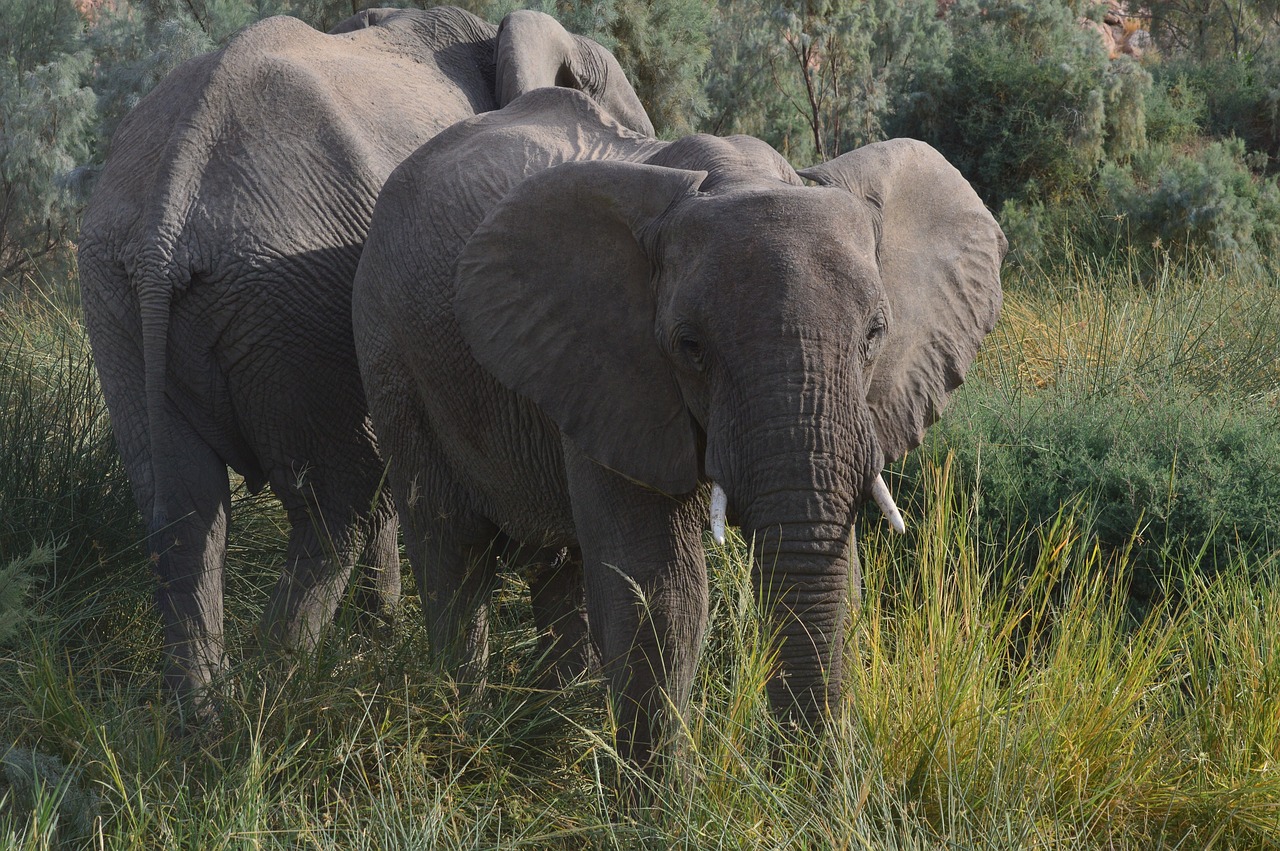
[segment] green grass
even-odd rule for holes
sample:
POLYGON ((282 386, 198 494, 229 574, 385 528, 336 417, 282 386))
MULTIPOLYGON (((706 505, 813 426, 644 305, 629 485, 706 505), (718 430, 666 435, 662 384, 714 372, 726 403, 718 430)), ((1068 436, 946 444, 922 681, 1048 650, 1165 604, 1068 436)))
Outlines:
MULTIPOLYGON (((28 496, 6 521, 5 568, 43 542, 59 546, 57 585, 39 558, 18 565, 37 579, 23 625, 0 648, 0 848, 975 848, 1280 848, 1280 591, 1274 503, 1246 515, 1225 490, 1189 488, 1219 466, 1248 493, 1272 481, 1278 389, 1274 284, 1211 267, 1168 269, 1159 275, 1081 261, 1076 267, 1009 280, 1006 317, 931 443, 895 472, 909 534, 897 537, 868 513, 862 528, 863 603, 849 626, 843 712, 820 737, 780 728, 767 710, 768 643, 755 609, 744 543, 711 544, 712 620, 676 774, 652 793, 657 806, 636 816, 622 815, 614 792, 619 774, 602 687, 585 681, 553 695, 535 688, 536 649, 525 586, 513 575, 498 600, 487 688, 474 694, 430 665, 413 603, 392 631, 363 637, 345 613, 315 656, 289 675, 244 660, 228 676, 227 726, 219 739, 172 739, 159 678, 158 626, 131 505, 119 500, 118 466, 95 440, 68 441, 60 424, 75 416, 100 438, 104 425, 74 312, 28 305, 22 322, 1 321, 8 373, 34 376, 17 394, 0 388, 0 421, 39 473, 0 479, 28 496), (1066 462, 1022 475, 1029 446, 1066 462), (1139 574, 1162 589, 1135 611, 1130 593, 1139 574), (1165 487, 1108 489, 1106 478, 1165 487), (1172 436, 1177 458, 1152 448, 1172 436), (1089 454, 1089 434, 1108 444, 1089 454)), ((284 524, 269 499, 237 498, 228 579, 230 646, 237 657, 283 559, 284 524)))

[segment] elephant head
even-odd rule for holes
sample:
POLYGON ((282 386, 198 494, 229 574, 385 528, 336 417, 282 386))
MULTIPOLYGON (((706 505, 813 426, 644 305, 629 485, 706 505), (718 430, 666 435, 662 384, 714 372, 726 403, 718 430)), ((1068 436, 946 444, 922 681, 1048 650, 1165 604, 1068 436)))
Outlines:
POLYGON ((614 55, 593 40, 570 33, 555 19, 544 13, 528 10, 518 10, 507 15, 499 26, 496 62, 496 90, 499 107, 503 107, 529 90, 555 86, 576 89, 588 95, 624 126, 646 136, 654 135, 653 125, 614 55))
POLYGON ((856 552, 850 551, 855 510, 874 494, 883 465, 916 446, 964 375, 981 341, 996 323, 1001 303, 999 269, 1007 244, 997 224, 963 177, 928 145, 907 139, 871 145, 805 172, 818 186, 805 186, 775 152, 755 140, 694 137, 672 144, 645 163, 596 161, 562 164, 525 180, 487 217, 459 259, 455 312, 476 358, 505 385, 536 403, 584 455, 634 481, 678 497, 711 480, 716 497, 753 543, 756 585, 779 637, 779 666, 769 691, 779 712, 811 723, 832 700, 840 680, 841 644, 851 582, 858 583, 856 552))

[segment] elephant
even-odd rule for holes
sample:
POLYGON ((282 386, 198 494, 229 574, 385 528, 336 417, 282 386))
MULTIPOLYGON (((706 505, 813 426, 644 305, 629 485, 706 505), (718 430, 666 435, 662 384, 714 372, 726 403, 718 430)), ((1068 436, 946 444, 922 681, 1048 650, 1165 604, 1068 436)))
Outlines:
POLYGON ((1005 235, 968 183, 938 152, 920 141, 900 139, 873 144, 797 173, 778 152, 756 138, 697 135, 664 142, 629 131, 576 91, 544 88, 448 129, 395 169, 378 200, 353 290, 353 332, 372 419, 389 459, 389 474, 433 649, 465 673, 482 667, 487 649, 486 611, 497 552, 521 551, 529 560, 533 614, 551 660, 573 675, 594 650, 615 705, 619 753, 633 764, 653 770, 678 736, 709 614, 704 531, 722 540, 726 522, 740 525, 753 550, 753 581, 776 641, 777 665, 767 686, 771 706, 787 722, 811 729, 838 704, 844 629, 861 575, 853 533, 855 511, 873 497, 901 527, 881 469, 921 442, 999 317, 1005 235))
POLYGON ((228 466, 256 493, 267 485, 283 503, 290 523, 286 565, 263 614, 259 642, 275 658, 309 650, 330 621, 358 559, 369 569, 367 605, 387 607, 400 596, 397 525, 358 373, 350 323, 350 291, 376 197, 389 172, 421 144, 458 120, 499 108, 533 86, 556 85, 579 87, 635 132, 652 135, 653 127, 614 57, 597 43, 569 33, 548 15, 520 10, 494 26, 454 7, 425 10, 367 10, 323 34, 290 17, 270 17, 243 30, 221 50, 182 64, 132 110, 117 133, 83 220, 78 257, 87 330, 118 447, 147 529, 166 653, 164 680, 184 719, 209 717, 212 679, 225 669, 223 577, 230 502, 228 466))

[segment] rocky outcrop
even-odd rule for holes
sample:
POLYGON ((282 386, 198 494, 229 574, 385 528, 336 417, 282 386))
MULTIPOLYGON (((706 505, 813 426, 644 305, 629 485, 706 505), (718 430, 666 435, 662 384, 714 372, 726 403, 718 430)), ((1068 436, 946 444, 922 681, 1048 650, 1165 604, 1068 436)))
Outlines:
POLYGON ((1100 0, 1099 5, 1105 6, 1101 21, 1082 19, 1082 24, 1098 31, 1099 35, 1111 58, 1128 55, 1139 59, 1151 47, 1151 36, 1145 25, 1150 16, 1145 10, 1129 11, 1128 4, 1117 0, 1100 0))

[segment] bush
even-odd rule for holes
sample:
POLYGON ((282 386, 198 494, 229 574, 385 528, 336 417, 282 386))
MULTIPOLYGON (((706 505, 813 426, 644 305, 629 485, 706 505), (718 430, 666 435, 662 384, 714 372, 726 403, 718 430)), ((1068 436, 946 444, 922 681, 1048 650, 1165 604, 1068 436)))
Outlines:
MULTIPOLYGON (((927 82, 914 97, 905 100, 887 127, 889 135, 917 137, 936 146, 965 176, 988 204, 998 208, 1006 199, 1023 198, 1055 203, 1079 195, 1103 156, 1107 130, 1107 92, 1141 89, 1145 71, 1133 67, 1127 75, 1111 74, 1107 56, 1095 34, 1080 27, 1077 12, 1059 2, 1012 2, 1005 0, 958 2, 947 11, 955 39, 945 73, 927 82)), ((1130 135, 1141 130, 1134 120, 1110 122, 1130 135)), ((1129 107, 1113 97, 1114 108, 1129 107)))
POLYGON ((1156 83, 1147 98, 1145 120, 1147 139, 1151 144, 1175 146, 1189 144, 1200 131, 1206 118, 1206 102, 1204 94, 1189 79, 1186 73, 1162 74, 1158 65, 1156 83))
POLYGON ((30 750, 13 747, 0 755, 0 825, 7 820, 16 827, 24 822, 17 835, 25 834, 30 844, 21 847, 67 849, 84 847, 91 834, 100 803, 97 794, 83 790, 80 770, 70 768, 57 758, 30 750))
POLYGON ((43 260, 65 260, 75 229, 79 200, 67 176, 87 158, 95 119, 93 92, 80 84, 91 60, 80 44, 82 22, 70 0, 21 0, 6 10, 4 34, 0 36, 0 281, 14 279, 43 260))
POLYGON ((799 166, 829 158, 885 137, 885 123, 893 112, 908 103, 917 114, 929 115, 950 48, 950 34, 945 22, 938 19, 936 0, 879 0, 813 3, 783 2, 747 4, 721 0, 704 84, 710 108, 703 130, 718 134, 742 133, 763 138, 799 166))
POLYGON ((1132 559, 1147 580, 1135 586, 1135 595, 1146 598, 1156 592, 1151 580, 1169 581, 1165 566, 1189 561, 1210 575, 1244 554, 1265 555, 1280 544, 1280 416, 1265 400, 1167 394, 1145 399, 1110 392, 1085 398, 1066 389, 1009 396, 986 383, 971 385, 931 432, 924 451, 908 457, 905 466, 908 478, 920 479, 920 466, 947 450, 955 454, 955 473, 962 488, 976 495, 977 517, 987 539, 1007 547, 1024 536, 1024 527, 1049 523, 1065 506, 1078 502, 1089 531, 1106 550, 1119 552, 1138 534, 1132 559))
POLYGON ((1189 156, 1158 145, 1136 156, 1131 170, 1109 164, 1103 169, 1100 182, 1105 203, 1124 217, 1123 223, 1136 243, 1163 247, 1177 257, 1198 249, 1206 249, 1219 260, 1232 261, 1253 269, 1280 244, 1280 195, 1274 180, 1254 178, 1252 169, 1262 164, 1246 154, 1244 142, 1240 138, 1210 143, 1189 156))

